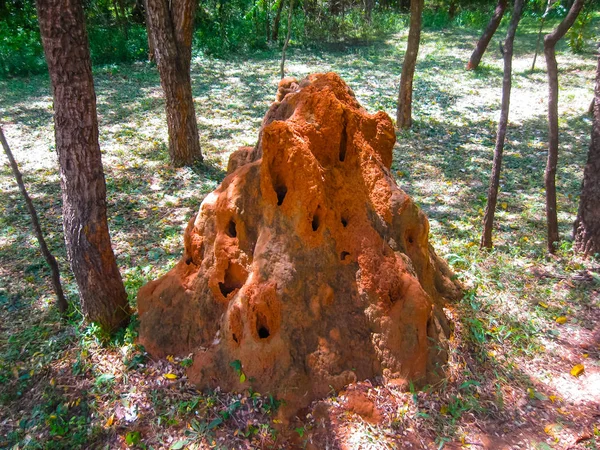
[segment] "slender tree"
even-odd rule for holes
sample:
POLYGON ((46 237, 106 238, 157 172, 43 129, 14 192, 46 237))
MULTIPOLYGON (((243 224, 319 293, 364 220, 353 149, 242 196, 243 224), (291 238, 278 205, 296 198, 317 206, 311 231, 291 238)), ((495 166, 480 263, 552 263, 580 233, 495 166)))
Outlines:
POLYGON ((279 0, 277 4, 277 9, 276 14, 274 20, 272 36, 272 41, 278 42, 276 41, 278 41, 281 16, 285 0, 279 0))
POLYGON ((600 253, 600 135, 600 52, 599 52, 596 77, 591 140, 588 152, 588 157, 584 172, 579 208, 576 220, 574 224, 574 235, 575 241, 574 250, 587 256, 591 256, 600 253))
POLYGON ((291 35, 292 18, 294 5, 294 0, 290 0, 289 6, 288 17, 287 28, 288 26, 286 39, 282 51, 282 57, 280 65, 280 73, 282 80, 285 75, 285 69, 286 53, 289 43, 291 35))
POLYGON ((538 37, 536 43, 536 47, 532 63, 531 70, 532 73, 535 69, 535 65, 539 51, 539 47, 541 42, 543 27, 547 16, 552 7, 556 4, 556 0, 548 0, 545 10, 543 14, 540 19, 540 24, 538 32, 538 37))
POLYGON ((130 313, 125 289, 112 250, 107 221, 106 206, 106 189, 98 137, 96 102, 84 14, 80 0, 36 0, 38 19, 53 91, 55 135, 60 173, 63 205, 63 222, 68 256, 79 289, 83 313, 88 320, 98 322, 105 330, 113 330, 127 323, 130 313))
POLYGON ((155 48, 155 56, 166 101, 166 113, 169 137, 169 152, 172 164, 176 166, 190 165, 197 161, 201 161, 202 157, 191 86, 191 48, 196 4, 196 0, 146 0, 147 8, 147 17, 155 48))
POLYGON ((487 205, 484 216, 483 227, 483 232, 480 246, 483 248, 492 248, 492 232, 498 193, 501 168, 504 144, 507 130, 512 80, 512 64, 514 40, 523 9, 523 4, 524 0, 515 0, 512 17, 508 28, 503 50, 504 58, 504 69, 502 91, 501 112, 499 121, 495 146, 493 164, 488 193, 487 205))
POLYGON ((18 186, 25 201, 28 211, 30 215, 34 232, 43 255, 51 269, 53 289, 57 298, 57 307, 62 316, 67 312, 68 304, 64 296, 60 279, 60 271, 56 260, 48 248, 40 225, 36 210, 24 184, 21 173, 16 162, 4 135, 2 128, 0 126, 0 141, 6 154, 14 176, 18 186))
POLYGON ((412 98, 414 73, 417 59, 420 41, 422 13, 424 5, 424 0, 412 0, 410 4, 410 22, 407 48, 402 69, 397 106, 397 127, 400 129, 407 129, 411 127, 412 123, 412 98))
POLYGON ((479 40, 474 50, 466 67, 467 70, 474 70, 478 67, 483 56, 501 21, 507 6, 507 0, 498 0, 493 14, 487 26, 479 40))
POLYGON ((147 0, 143 0, 144 16, 147 35, 148 49, 149 49, 148 54, 148 61, 153 62, 155 61, 155 46, 154 41, 149 22, 148 15, 148 11, 147 0))
POLYGON ((557 213, 556 188, 555 182, 558 158, 559 137, 558 132, 558 70, 555 52, 555 47, 558 41, 563 38, 566 33, 575 21, 584 4, 584 0, 575 0, 572 5, 567 15, 553 31, 544 37, 544 51, 547 67, 549 92, 548 101, 548 126, 549 130, 548 143, 548 156, 545 174, 547 233, 547 248, 550 253, 554 253, 559 239, 557 213))

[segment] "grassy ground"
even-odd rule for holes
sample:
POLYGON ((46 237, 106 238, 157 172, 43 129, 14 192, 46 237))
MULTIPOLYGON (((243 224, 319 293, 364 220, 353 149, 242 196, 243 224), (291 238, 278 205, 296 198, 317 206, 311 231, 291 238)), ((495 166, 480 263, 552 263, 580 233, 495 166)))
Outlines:
MULTIPOLYGON (((398 135, 393 166, 399 184, 427 212, 431 223, 431 239, 438 253, 445 256, 468 289, 463 300, 448 310, 456 323, 447 380, 422 392, 404 393, 371 380, 318 403, 294 424, 292 437, 282 438, 275 415, 277 400, 251 391, 236 395, 218 392, 199 393, 186 383, 184 369, 189 360, 149 361, 135 344, 135 323, 117 337, 105 338, 94 327, 83 324, 75 305, 68 325, 60 322, 53 311, 49 272, 38 250, 24 206, 5 160, 0 169, 0 448, 185 448, 279 448, 308 445, 355 448, 597 448, 600 444, 600 266, 597 260, 582 261, 572 253, 570 239, 591 127, 587 109, 592 98, 595 58, 591 51, 577 56, 560 47, 560 157, 557 183, 561 245, 556 257, 546 256, 543 178, 546 155, 546 74, 542 57, 535 72, 529 72, 535 41, 535 24, 526 24, 517 38, 512 101, 493 251, 480 252, 478 244, 499 110, 502 62, 495 44, 478 72, 463 71, 477 34, 458 28, 424 33, 415 82, 413 129, 398 135), (367 397, 377 406, 377 420, 349 412, 347 399, 353 392, 367 397), (569 373, 575 364, 584 364, 585 372, 577 378, 569 373)), ((95 68, 95 78, 113 243, 132 304, 139 286, 169 270, 181 255, 183 228, 204 197, 222 181, 228 155, 239 146, 254 144, 262 116, 275 96, 279 54, 271 53, 244 59, 219 60, 196 56, 191 74, 206 164, 193 168, 174 169, 168 166, 164 106, 156 67, 143 63, 95 68)), ((60 191, 53 140, 52 101, 46 76, 0 81, 0 118, 36 205, 52 250, 57 254, 70 300, 76 304, 76 289, 66 263, 61 231, 60 191)), ((368 111, 384 110, 394 118, 397 89, 406 36, 403 32, 384 41, 362 45, 291 51, 287 68, 294 77, 331 69, 341 74, 368 111)))

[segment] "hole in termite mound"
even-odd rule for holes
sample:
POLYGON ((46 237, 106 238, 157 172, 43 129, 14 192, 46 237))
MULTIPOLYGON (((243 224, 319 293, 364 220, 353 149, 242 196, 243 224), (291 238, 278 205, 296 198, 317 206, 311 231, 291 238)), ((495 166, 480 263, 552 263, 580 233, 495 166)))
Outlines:
POLYGON ((239 264, 230 262, 228 267, 225 272, 224 281, 219 283, 219 288, 223 296, 227 298, 230 294, 239 289, 243 286, 248 276, 247 271, 239 264))
POLYGON ((348 225, 348 220, 344 217, 341 218, 341 223, 344 228, 346 228, 348 225))
POLYGON ((348 256, 350 256, 350 253, 346 251, 342 251, 340 255, 340 259, 343 261, 345 261, 348 256))
POLYGON ((269 337, 270 335, 268 328, 267 328, 263 326, 258 329, 258 334, 260 339, 265 339, 269 337))
POLYGON ((277 206, 281 206, 286 196, 287 192, 287 188, 284 184, 275 188, 275 191, 277 195, 277 206))
POLYGON ((231 219, 228 224, 226 230, 226 234, 230 237, 234 238, 237 237, 237 230, 235 221, 232 219, 231 219))
POLYGON ((311 223, 312 230, 316 232, 319 228, 321 224, 321 214, 322 214, 320 206, 319 205, 313 215, 311 223))
POLYGON ((344 162, 346 157, 347 145, 347 136, 346 125, 344 124, 342 131, 340 142, 339 154, 339 158, 340 162, 344 162))
POLYGON ((281 304, 277 296, 275 289, 275 284, 261 285, 254 290, 250 288, 250 298, 248 302, 249 307, 248 312, 248 320, 254 340, 258 342, 265 342, 269 341, 277 334, 281 324, 281 304))

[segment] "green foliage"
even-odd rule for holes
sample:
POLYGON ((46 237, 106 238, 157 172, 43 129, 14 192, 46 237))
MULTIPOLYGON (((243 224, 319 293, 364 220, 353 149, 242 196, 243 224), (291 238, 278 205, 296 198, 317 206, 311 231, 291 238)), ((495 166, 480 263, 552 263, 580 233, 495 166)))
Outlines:
POLYGON ((584 50, 586 41, 592 37, 591 22, 592 16, 591 11, 588 9, 581 12, 573 25, 566 34, 567 43, 572 52, 577 53, 582 53, 584 50))
POLYGON ((148 48, 146 31, 145 27, 138 25, 129 27, 127 40, 121 28, 111 27, 88 26, 88 31, 91 57, 93 65, 99 65, 138 61, 147 57, 148 53, 148 48))

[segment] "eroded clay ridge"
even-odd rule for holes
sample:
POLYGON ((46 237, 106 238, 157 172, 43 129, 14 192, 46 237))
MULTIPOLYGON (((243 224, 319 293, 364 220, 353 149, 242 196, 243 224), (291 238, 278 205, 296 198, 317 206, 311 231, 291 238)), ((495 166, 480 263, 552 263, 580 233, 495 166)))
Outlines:
POLYGON ((140 341, 153 356, 194 354, 188 377, 200 386, 236 390, 250 386, 262 393, 269 392, 286 401, 286 410, 291 412, 354 381, 382 376, 390 382, 426 382, 442 375, 441 366, 446 359, 445 340, 450 331, 441 307, 460 292, 444 262, 437 257, 428 242, 428 219, 389 175, 395 136, 392 120, 384 113, 368 114, 359 104, 352 91, 336 73, 313 74, 301 82, 288 78, 281 81, 277 98, 265 116, 256 148, 242 148, 230 158, 230 173, 219 187, 205 198, 196 217, 191 220, 184 235, 185 248, 182 260, 168 274, 146 285, 139 291, 140 341), (239 360, 246 378, 244 385, 229 363, 239 360))

